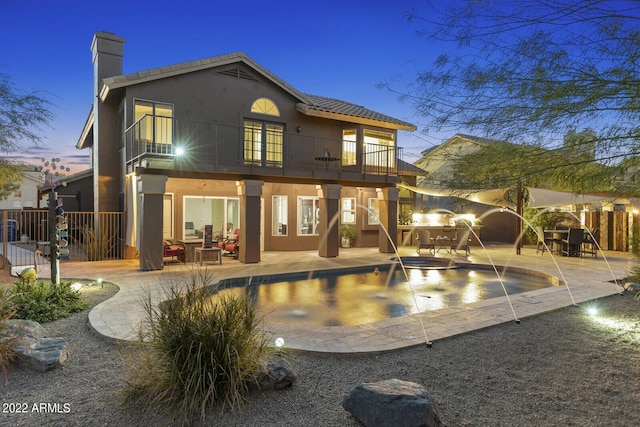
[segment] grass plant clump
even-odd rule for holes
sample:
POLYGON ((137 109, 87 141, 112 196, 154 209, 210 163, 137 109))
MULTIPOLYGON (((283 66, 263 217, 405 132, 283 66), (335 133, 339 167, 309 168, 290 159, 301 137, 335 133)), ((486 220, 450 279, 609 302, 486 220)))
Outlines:
POLYGON ((12 297, 9 291, 3 288, 0 288, 0 367, 6 382, 6 372, 7 368, 16 355, 13 349, 17 339, 16 335, 9 335, 6 326, 7 321, 13 316, 14 312, 10 305, 10 301, 12 297))
POLYGON ((61 318, 69 317, 72 313, 79 312, 87 308, 87 304, 82 298, 79 292, 71 288, 71 282, 67 282, 63 281, 58 285, 50 283, 51 282, 22 280, 15 283, 11 291, 12 297, 10 305, 15 311, 14 318, 33 320, 40 323, 46 323, 61 318))
POLYGON ((269 350, 264 332, 261 328, 262 319, 257 317, 255 306, 244 296, 218 296, 212 298, 207 286, 197 286, 195 278, 180 291, 174 284, 166 293, 167 301, 157 305, 147 296, 143 304, 145 313, 139 339, 136 345, 124 353, 127 378, 123 395, 125 404, 139 403, 152 410, 160 410, 169 406, 175 408, 183 423, 188 424, 195 416, 204 419, 206 412, 216 405, 234 410, 240 407, 246 400, 252 385, 257 385, 256 377, 268 360, 269 350))

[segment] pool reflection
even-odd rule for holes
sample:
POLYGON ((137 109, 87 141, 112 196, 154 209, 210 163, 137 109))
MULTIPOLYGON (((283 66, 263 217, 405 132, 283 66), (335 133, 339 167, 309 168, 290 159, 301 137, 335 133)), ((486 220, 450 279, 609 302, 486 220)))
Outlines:
MULTIPOLYGON (((267 323, 298 324, 308 326, 332 326, 365 324, 392 317, 472 303, 484 299, 504 296, 502 285, 493 271, 463 268, 444 270, 407 269, 408 281, 400 268, 383 266, 359 272, 323 272, 315 277, 296 278, 296 280, 279 280, 275 278, 254 278, 248 286, 236 286, 223 288, 219 293, 246 294, 257 304, 267 323)), ((518 273, 508 273, 501 278, 509 294, 517 293, 552 286, 549 279, 518 273)))

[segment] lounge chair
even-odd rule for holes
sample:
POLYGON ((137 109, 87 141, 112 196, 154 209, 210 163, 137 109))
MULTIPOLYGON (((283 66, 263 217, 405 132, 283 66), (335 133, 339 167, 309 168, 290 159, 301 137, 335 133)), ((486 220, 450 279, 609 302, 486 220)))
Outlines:
POLYGON ((455 237, 451 241, 449 253, 451 254, 454 250, 457 255, 458 250, 464 250, 467 257, 470 253, 470 231, 467 229, 457 229, 455 233, 455 237))
POLYGON ((186 249, 184 245, 178 243, 168 239, 164 239, 163 242, 163 258, 171 257, 172 260, 176 259, 184 263, 186 262, 185 253, 186 249))
POLYGON ((434 241, 430 236, 430 232, 427 230, 418 230, 416 238, 417 240, 417 253, 420 254, 420 249, 428 249, 432 251, 433 255, 435 255, 435 245, 434 241))
POLYGON ((240 244, 240 229, 236 229, 233 234, 229 234, 222 240, 218 241, 218 247, 224 250, 227 255, 232 255, 236 258, 238 256, 240 244))

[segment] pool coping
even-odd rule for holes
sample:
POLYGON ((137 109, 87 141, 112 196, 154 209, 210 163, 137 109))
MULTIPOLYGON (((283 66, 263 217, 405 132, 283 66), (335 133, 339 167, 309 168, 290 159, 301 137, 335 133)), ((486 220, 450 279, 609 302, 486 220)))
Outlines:
MULTIPOLYGON (((496 246, 488 249, 473 251, 469 257, 455 256, 456 261, 484 264, 512 265, 556 276, 559 267, 568 284, 515 295, 511 299, 516 317, 507 302, 501 297, 475 303, 463 309, 443 309, 420 318, 416 315, 402 316, 393 322, 359 326, 345 332, 334 330, 330 332, 302 330, 266 324, 265 329, 271 340, 281 336, 285 341, 284 350, 343 354, 348 353, 372 353, 425 344, 456 335, 503 323, 524 319, 531 316, 620 293, 622 288, 611 283, 612 276, 623 277, 638 260, 630 254, 614 252, 607 253, 608 260, 580 258, 550 260, 551 256, 535 254, 535 249, 524 249, 521 255, 515 255, 513 246, 496 246)), ((163 271, 140 272, 138 260, 86 263, 66 263, 61 267, 64 277, 102 278, 119 286, 120 290, 115 296, 93 308, 89 314, 90 326, 106 338, 116 340, 135 340, 139 326, 144 314, 140 304, 141 298, 149 294, 154 301, 161 301, 162 289, 159 283, 172 277, 183 277, 203 270, 196 265, 172 264, 163 271)), ((247 265, 234 260, 225 260, 222 266, 207 267, 221 278, 348 266, 357 266, 388 262, 391 254, 381 254, 374 248, 351 248, 336 258, 322 258, 314 251, 280 252, 265 252, 260 264, 247 265)), ((399 248, 399 255, 413 255, 415 248, 399 248)))

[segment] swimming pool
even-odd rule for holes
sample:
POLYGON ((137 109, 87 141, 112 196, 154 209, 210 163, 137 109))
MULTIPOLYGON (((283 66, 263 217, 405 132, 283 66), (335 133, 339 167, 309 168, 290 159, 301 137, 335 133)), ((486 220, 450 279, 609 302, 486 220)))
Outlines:
POLYGON ((316 326, 349 326, 366 324, 389 318, 469 304, 482 300, 504 296, 503 284, 509 295, 558 285, 558 278, 518 269, 500 269, 500 280, 491 266, 477 265, 457 265, 453 268, 438 268, 434 269, 414 268, 402 269, 398 263, 343 269, 337 269, 229 279, 221 281, 217 287, 217 293, 247 294, 257 304, 267 323, 295 324, 301 327, 316 326))

